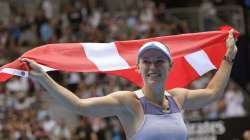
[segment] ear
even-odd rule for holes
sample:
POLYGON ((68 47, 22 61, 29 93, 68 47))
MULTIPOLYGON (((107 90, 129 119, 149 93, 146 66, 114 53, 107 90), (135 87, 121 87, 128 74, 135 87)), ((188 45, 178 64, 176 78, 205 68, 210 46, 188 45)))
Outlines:
POLYGON ((171 61, 167 64, 169 64, 169 68, 167 69, 171 70, 173 66, 173 62, 171 61))

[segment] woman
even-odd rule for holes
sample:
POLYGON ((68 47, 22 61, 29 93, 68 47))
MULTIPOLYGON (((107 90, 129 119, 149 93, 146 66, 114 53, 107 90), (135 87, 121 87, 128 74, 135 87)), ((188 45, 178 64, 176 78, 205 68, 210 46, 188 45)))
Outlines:
POLYGON ((198 109, 216 100, 221 97, 230 77, 233 61, 237 52, 233 35, 234 30, 230 30, 226 43, 227 49, 224 60, 222 62, 220 67, 205 89, 190 90, 183 88, 175 88, 165 92, 164 85, 172 64, 172 59, 169 51, 164 45, 159 42, 150 42, 143 45, 139 51, 137 64, 138 70, 143 79, 144 85, 142 89, 135 91, 118 91, 102 97, 97 97, 86 99, 80 99, 71 92, 58 84, 47 75, 35 61, 24 58, 21 60, 27 63, 31 67, 30 76, 33 79, 39 82, 51 95, 57 99, 69 109, 82 115, 89 116, 102 117, 117 116, 119 119, 124 129, 127 138, 131 140, 150 140, 154 139, 161 140, 170 139, 179 140, 183 140, 187 139, 187 131, 180 112, 181 110, 190 109, 198 109))

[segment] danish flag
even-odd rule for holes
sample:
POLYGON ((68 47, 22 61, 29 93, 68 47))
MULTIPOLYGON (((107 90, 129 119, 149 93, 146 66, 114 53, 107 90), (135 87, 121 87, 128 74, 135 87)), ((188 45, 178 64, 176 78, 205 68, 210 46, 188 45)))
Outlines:
MULTIPOLYGON (((225 41, 228 35, 228 28, 222 28, 222 30, 205 32, 193 33, 158 37, 136 40, 118 41, 107 43, 72 43, 50 44, 40 46, 30 50, 22 55, 21 58, 28 58, 36 61, 46 71, 56 71, 54 70, 69 72, 96 72, 116 75, 125 78, 140 87, 142 87, 143 83, 141 77, 137 71, 136 64, 138 49, 145 43, 151 41, 158 41, 164 43, 169 47, 173 60, 173 66, 168 77, 165 87, 169 89, 176 87, 185 87, 192 81, 213 69, 218 69, 226 51, 225 41)), ((27 64, 24 63, 17 59, 16 60, 1 67, 0 68, 0 82, 4 82, 9 79, 14 75, 24 77, 29 77, 27 64)))

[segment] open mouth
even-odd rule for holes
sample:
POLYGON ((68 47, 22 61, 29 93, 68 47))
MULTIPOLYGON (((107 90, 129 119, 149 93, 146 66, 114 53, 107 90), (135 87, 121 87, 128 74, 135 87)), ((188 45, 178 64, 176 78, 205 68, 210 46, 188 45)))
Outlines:
POLYGON ((160 74, 158 73, 150 73, 146 75, 149 77, 160 77, 160 74))

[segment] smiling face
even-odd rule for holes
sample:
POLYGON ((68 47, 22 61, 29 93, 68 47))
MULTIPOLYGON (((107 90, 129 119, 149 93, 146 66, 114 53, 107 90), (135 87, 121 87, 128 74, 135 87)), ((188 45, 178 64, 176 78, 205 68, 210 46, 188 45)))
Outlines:
POLYGON ((139 61, 137 66, 138 66, 139 73, 140 73, 143 79, 144 83, 144 85, 160 84, 164 85, 166 79, 170 69, 170 64, 169 60, 163 52, 155 49, 151 49, 146 51, 140 56, 139 61))

